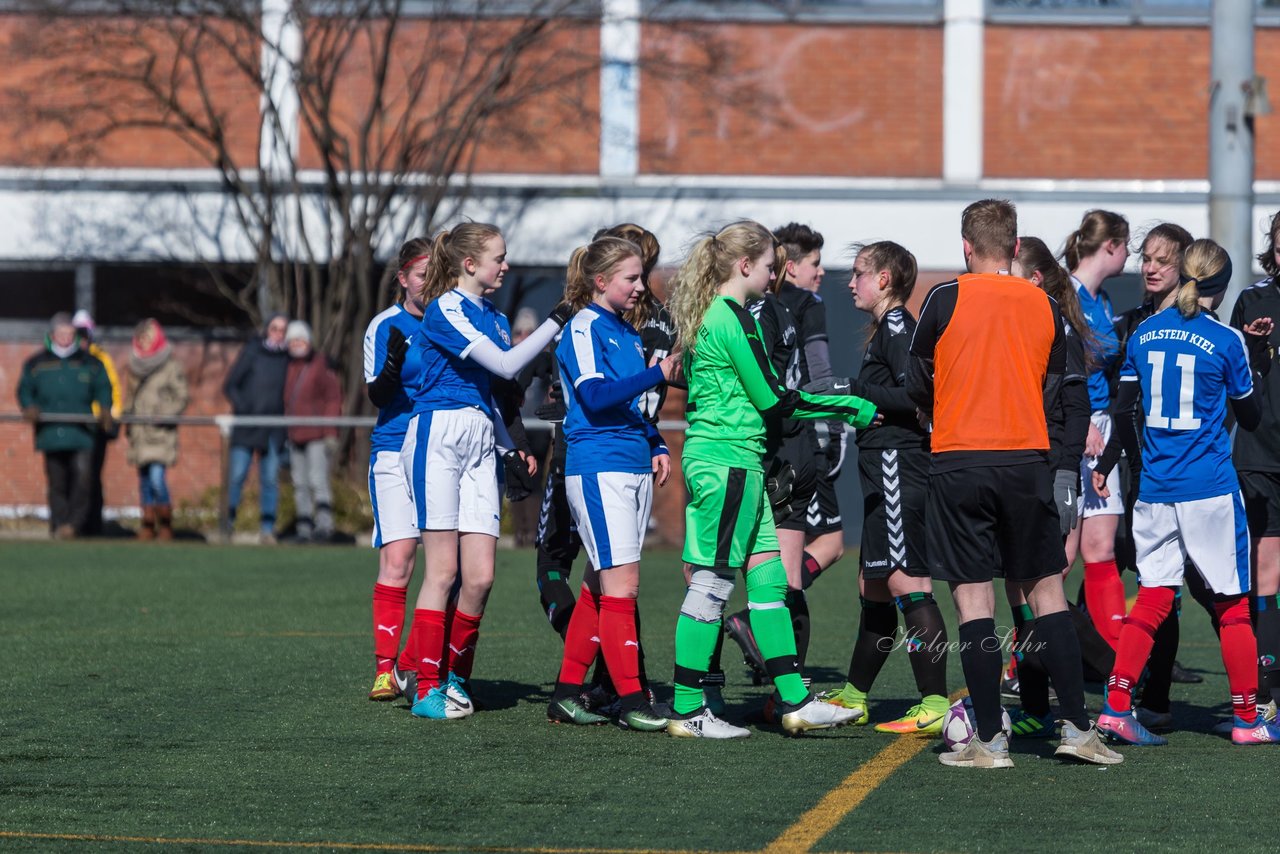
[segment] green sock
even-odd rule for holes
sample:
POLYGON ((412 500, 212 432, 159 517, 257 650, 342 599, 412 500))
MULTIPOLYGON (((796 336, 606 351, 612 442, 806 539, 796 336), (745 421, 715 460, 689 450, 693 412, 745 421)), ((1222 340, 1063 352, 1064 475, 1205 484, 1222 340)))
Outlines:
POLYGON ((930 714, 941 715, 945 713, 950 705, 947 697, 940 695, 928 695, 922 698, 920 705, 924 707, 930 714))
POLYGON ((786 578, 781 559, 776 557, 749 570, 747 574, 747 588, 751 628, 766 664, 777 659, 789 665, 789 672, 781 672, 773 676, 773 681, 782 701, 791 706, 803 701, 809 693, 799 672, 795 640, 790 613, 785 606, 786 578))
POLYGON ((850 683, 846 682, 840 694, 840 698, 847 704, 861 704, 865 705, 867 702, 867 693, 858 689, 850 683))
POLYGON ((709 623, 696 620, 682 613, 678 618, 675 641, 675 660, 674 697, 672 707, 677 714, 686 715, 695 712, 703 706, 705 700, 700 682, 701 675, 706 673, 722 629, 721 622, 709 623))

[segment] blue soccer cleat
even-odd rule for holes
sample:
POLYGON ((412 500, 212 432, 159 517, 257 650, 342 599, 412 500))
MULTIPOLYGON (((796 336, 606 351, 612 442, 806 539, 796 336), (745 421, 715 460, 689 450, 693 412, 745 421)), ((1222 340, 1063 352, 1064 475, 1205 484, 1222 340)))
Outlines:
POLYGON ((1096 723, 1096 728, 1111 741, 1118 741, 1135 746, 1164 746, 1168 743, 1167 739, 1152 733, 1139 722, 1131 710, 1121 714, 1113 712, 1105 703, 1103 709, 1096 723))
POLYGON ((1245 722, 1238 717, 1233 719, 1232 742, 1237 745, 1248 745, 1267 744, 1280 742, 1280 726, 1273 722, 1268 722, 1262 714, 1258 714, 1254 723, 1250 724, 1245 722))
POLYGON ((429 690, 425 697, 416 700, 411 707, 411 712, 414 716, 434 720, 445 720, 450 718, 449 709, 450 703, 444 691, 440 686, 429 690))

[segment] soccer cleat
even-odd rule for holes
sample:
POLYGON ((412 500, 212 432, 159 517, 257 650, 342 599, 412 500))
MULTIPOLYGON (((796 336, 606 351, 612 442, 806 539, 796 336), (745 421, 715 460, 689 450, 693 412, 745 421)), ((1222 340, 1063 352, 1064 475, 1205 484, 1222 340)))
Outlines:
POLYGON ((1135 746, 1162 746, 1168 744, 1167 739, 1149 732, 1143 724, 1139 722, 1131 710, 1120 714, 1113 712, 1105 703, 1095 727, 1109 740, 1122 742, 1135 746))
POLYGON ((1016 701, 1020 700, 1020 683, 1015 671, 1015 675, 1007 676, 1001 680, 1001 697, 1003 700, 1016 701))
POLYGON ((434 720, 442 720, 453 719, 463 716, 458 714, 453 710, 444 690, 440 686, 429 690, 425 696, 414 701, 410 711, 414 716, 434 720))
POLYGON ((391 671, 385 671, 377 674, 369 695, 369 700, 383 702, 393 700, 401 694, 391 671))
POLYGON ((1170 681, 1174 683, 1187 684, 1198 684, 1204 681, 1202 676, 1185 668, 1179 661, 1175 660, 1171 669, 1170 681))
POLYGON ((580 704, 587 710, 608 716, 614 715, 618 712, 619 696, 611 689, 597 683, 588 690, 584 690, 582 694, 577 698, 580 704))
POLYGON ((603 715, 599 715, 587 710, 577 699, 571 697, 551 702, 548 707, 547 714, 548 720, 554 723, 565 723, 579 725, 598 725, 607 723, 609 719, 603 715))
POLYGON ((1142 707, 1137 707, 1134 711, 1134 715, 1139 722, 1150 731, 1167 731, 1173 729, 1173 715, 1169 712, 1158 712, 1142 707))
POLYGON ((933 736, 941 734, 946 710, 940 714, 936 714, 927 709, 924 705, 918 704, 910 709, 903 717, 895 720, 875 725, 874 729, 878 732, 905 735, 909 734, 933 736))
MULTIPOLYGON (((1274 700, 1264 704, 1257 704, 1256 711, 1259 719, 1268 722, 1275 722, 1277 717, 1277 705, 1274 700)), ((1234 717, 1219 722, 1213 727, 1212 732, 1218 735, 1231 735, 1235 727, 1234 717)))
POLYGON ((944 752, 939 755, 939 761, 946 766, 985 769, 1010 768, 1014 766, 1009 754, 1008 740, 1003 732, 999 732, 990 742, 983 743, 976 734, 958 751, 944 752))
POLYGON ((724 630, 737 644, 741 649, 745 664, 752 670, 754 675, 762 676, 767 673, 763 657, 755 640, 746 612, 739 612, 724 618, 723 624, 724 630))
POLYGON ((667 731, 672 737, 683 738, 733 739, 750 737, 750 730, 730 724, 718 718, 704 707, 699 711, 687 716, 674 715, 668 720, 667 731))
POLYGON ((1087 730, 1082 731, 1067 720, 1058 721, 1061 734, 1059 746, 1055 749, 1055 756, 1068 757, 1092 764, 1103 765, 1116 765, 1124 762, 1124 757, 1104 744, 1100 736, 1100 726, 1091 725, 1087 730))
POLYGON ((473 714, 475 710, 474 703, 465 688, 465 679, 451 672, 442 686, 445 692, 446 696, 452 707, 458 713, 450 717, 464 717, 473 714))
POLYGON ((781 726, 788 734, 799 735, 811 730, 834 728, 854 721, 863 714, 860 710, 846 708, 825 702, 811 695, 806 701, 788 711, 782 704, 777 704, 781 713, 781 726))
POLYGON ((1043 717, 1036 716, 1019 707, 1008 712, 1012 736, 1023 738, 1045 738, 1052 737, 1055 733, 1055 722, 1051 714, 1043 717))
POLYGON ((393 678, 397 688, 402 695, 410 699, 411 703, 417 694, 417 683, 418 675, 416 669, 403 669, 397 661, 392 670, 393 678))
POLYGON ((623 712, 619 717, 618 723, 621 728, 644 732, 655 732, 667 729, 669 723, 668 719, 657 714, 651 706, 647 704, 638 708, 623 712))
POLYGON ((1277 704, 1274 699, 1264 704, 1259 704, 1256 706, 1257 714, 1263 719, 1268 722, 1275 722, 1277 719, 1277 704))
POLYGON ((868 705, 865 701, 855 702, 846 698, 841 689, 833 689, 819 694, 818 698, 824 702, 844 708, 857 711, 859 715, 851 724, 855 726, 865 726, 869 722, 868 705))
POLYGON ((1234 718, 1231 735, 1233 744, 1240 745, 1253 745, 1275 743, 1280 742, 1280 726, 1273 722, 1268 722, 1259 714, 1254 723, 1246 723, 1238 717, 1234 718))

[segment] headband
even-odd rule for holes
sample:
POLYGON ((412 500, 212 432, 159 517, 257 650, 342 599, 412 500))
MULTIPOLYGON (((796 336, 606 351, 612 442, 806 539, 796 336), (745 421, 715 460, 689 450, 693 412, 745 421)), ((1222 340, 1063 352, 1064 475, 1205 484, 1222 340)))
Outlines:
POLYGON ((1228 257, 1222 269, 1212 275, 1197 279, 1197 278, 1184 275, 1180 275, 1181 284, 1195 283, 1199 294, 1203 296, 1214 296, 1225 291, 1230 281, 1232 273, 1232 263, 1228 257))
POLYGON ((430 254, 422 254, 412 258, 400 266, 398 272, 401 272, 422 260, 430 259, 430 254))

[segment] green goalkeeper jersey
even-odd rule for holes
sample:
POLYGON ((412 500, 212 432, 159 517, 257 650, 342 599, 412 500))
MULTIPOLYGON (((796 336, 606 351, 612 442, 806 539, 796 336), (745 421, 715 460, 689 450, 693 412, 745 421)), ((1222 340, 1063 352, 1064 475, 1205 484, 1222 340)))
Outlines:
POLYGON ((872 403, 854 396, 809 394, 786 388, 777 378, 766 353, 758 321, 743 307, 730 297, 716 296, 708 309, 696 339, 696 347, 684 354, 684 371, 688 387, 687 420, 689 424, 683 457, 762 472, 765 450, 766 416, 815 419, 840 419, 857 428, 870 426, 877 410, 872 403))

